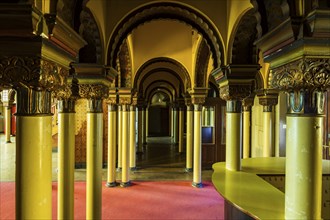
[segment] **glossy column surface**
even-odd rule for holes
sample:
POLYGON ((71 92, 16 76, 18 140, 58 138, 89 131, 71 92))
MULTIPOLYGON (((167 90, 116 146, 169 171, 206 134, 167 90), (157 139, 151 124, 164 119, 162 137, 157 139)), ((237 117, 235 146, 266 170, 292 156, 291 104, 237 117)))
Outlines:
POLYGON ((286 163, 285 208, 285 219, 321 219, 322 179, 322 145, 323 123, 323 117, 301 116, 287 116, 286 163))
POLYGON ((173 134, 173 141, 174 143, 178 143, 178 115, 177 110, 173 110, 173 131, 174 129, 173 134))
POLYGON ((272 157, 273 155, 274 150, 273 137, 273 123, 272 112, 263 112, 263 127, 264 131, 263 138, 263 156, 266 157, 272 157))
POLYGON ((138 112, 138 152, 143 152, 143 141, 142 143, 143 136, 142 138, 143 134, 143 119, 142 117, 143 113, 141 109, 139 109, 138 112))
POLYGON ((87 113, 87 159, 86 188, 86 219, 101 219, 102 209, 102 158, 103 136, 103 113, 87 113))
POLYGON ((52 219, 52 139, 51 128, 52 116, 17 116, 16 149, 16 219, 52 219))
POLYGON ((249 158, 250 152, 250 111, 243 111, 243 158, 249 158))
POLYGON ((75 113, 59 113, 58 116, 58 179, 58 219, 74 219, 74 178, 75 156, 75 113))
POLYGON ((241 157, 240 153, 241 135, 240 123, 241 119, 241 113, 231 113, 227 112, 226 115, 226 121, 227 125, 226 132, 226 168, 233 171, 239 171, 241 168, 241 157))
POLYGON ((122 111, 120 106, 118 109, 118 150, 117 154, 118 152, 117 163, 117 167, 118 171, 121 171, 122 167, 122 111))
POLYGON ((123 106, 122 117, 122 179, 121 186, 126 186, 129 182, 129 148, 128 135, 129 137, 128 130, 128 112, 123 106))
POLYGON ((193 173, 193 186, 198 187, 202 187, 201 172, 201 111, 195 109, 194 112, 194 142, 193 147, 194 145, 194 150, 193 173))
POLYGON ((181 153, 183 152, 183 147, 184 131, 184 112, 185 111, 181 110, 179 112, 179 144, 178 148, 180 154, 181 153))
POLYGON ((5 131, 6 143, 11 143, 11 109, 10 107, 6 107, 5 110, 5 131))
POLYGON ((114 110, 109 110, 108 113, 108 158, 107 165, 108 163, 107 172, 107 182, 106 187, 111 187, 116 186, 116 111, 114 110))
POLYGON ((130 161, 129 166, 131 169, 135 169, 136 167, 136 133, 135 124, 136 114, 134 106, 132 109, 131 107, 130 114, 130 133, 129 137, 130 143, 130 148, 129 152, 130 156, 129 155, 130 161))
POLYGON ((189 110, 187 112, 187 123, 186 140, 186 171, 190 172, 191 170, 192 172, 192 166, 193 148, 193 138, 192 134, 193 130, 192 124, 193 126, 193 111, 189 110))

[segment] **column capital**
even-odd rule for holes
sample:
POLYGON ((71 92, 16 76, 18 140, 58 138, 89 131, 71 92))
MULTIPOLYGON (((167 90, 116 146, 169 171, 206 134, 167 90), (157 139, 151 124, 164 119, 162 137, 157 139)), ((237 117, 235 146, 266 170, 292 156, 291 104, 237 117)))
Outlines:
POLYGON ((200 105, 204 104, 207 94, 209 89, 204 87, 196 87, 192 89, 191 89, 188 91, 191 97, 191 100, 192 104, 196 105, 200 105))
POLYGON ((250 112, 252 107, 254 103, 254 95, 250 95, 252 96, 247 97, 242 100, 242 103, 243 111, 248 111, 250 112))
POLYGON ((116 105, 117 103, 117 93, 116 88, 110 88, 109 91, 108 95, 109 94, 105 101, 107 101, 105 102, 109 105, 116 105))
POLYGON ((269 71, 271 71, 270 87, 273 88, 286 91, 297 91, 303 89, 324 91, 330 87, 330 58, 312 58, 304 57, 286 64, 279 67, 273 68, 269 71))
POLYGON ((101 100, 107 98, 109 94, 109 90, 108 87, 102 84, 79 84, 79 93, 82 98, 91 99, 97 99, 101 100))
POLYGON ((278 91, 274 89, 264 89, 257 91, 257 95, 259 98, 259 104, 263 106, 264 107, 263 110, 265 112, 271 112, 272 110, 272 106, 274 106, 278 104, 278 91))
POLYGON ((236 80, 234 81, 228 81, 223 85, 220 86, 220 98, 221 98, 226 101, 231 100, 239 100, 241 101, 246 98, 250 96, 252 91, 252 85, 253 85, 252 81, 241 80, 237 81, 236 80))
POLYGON ((119 103, 121 105, 130 105, 132 102, 132 90, 129 88, 120 88, 118 89, 119 103))

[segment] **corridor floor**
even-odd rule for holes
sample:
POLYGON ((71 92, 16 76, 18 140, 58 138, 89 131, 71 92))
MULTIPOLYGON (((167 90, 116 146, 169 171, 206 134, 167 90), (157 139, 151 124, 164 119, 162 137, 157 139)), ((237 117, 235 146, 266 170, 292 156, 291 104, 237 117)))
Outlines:
MULTIPOLYGON (((151 137, 147 139, 148 144, 144 148, 144 154, 138 154, 136 159, 137 171, 130 171, 130 178, 132 181, 137 180, 147 180, 151 181, 164 180, 192 180, 194 174, 185 172, 185 153, 178 153, 178 146, 171 143, 171 137, 151 137)), ((5 138, 4 134, 0 134, 0 181, 15 181, 15 137, 11 137, 12 143, 5 143, 5 138)), ((52 154, 52 177, 53 181, 57 181, 57 154, 56 150, 52 154)), ((75 169, 75 180, 80 181, 86 181, 86 169, 75 169)), ((211 181, 212 170, 202 170, 202 181, 211 181)), ((105 167, 103 170, 103 180, 107 180, 107 171, 105 167)), ((121 173, 117 171, 117 180, 120 181, 121 177, 121 173)))

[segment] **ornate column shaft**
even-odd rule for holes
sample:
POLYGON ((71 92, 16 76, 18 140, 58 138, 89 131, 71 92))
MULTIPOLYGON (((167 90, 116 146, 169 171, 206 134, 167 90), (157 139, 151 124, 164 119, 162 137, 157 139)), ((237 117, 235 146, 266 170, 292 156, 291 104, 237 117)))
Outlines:
POLYGON ((242 100, 245 98, 250 96, 252 87, 248 80, 248 82, 236 82, 229 84, 220 87, 220 94, 221 98, 227 101, 226 120, 226 169, 230 170, 237 171, 241 170, 241 147, 242 141, 241 136, 242 138, 241 132, 242 134, 241 124, 242 100))
POLYGON ((269 89, 267 90, 263 90, 258 92, 259 102, 263 107, 263 134, 264 132, 263 139, 263 157, 271 157, 275 156, 275 149, 274 144, 275 146, 274 135, 275 137, 274 130, 274 124, 275 126, 273 111, 273 106, 277 105, 278 101, 278 93, 273 90, 269 89))
POLYGON ((251 120, 251 108, 253 104, 254 98, 255 97, 250 97, 243 99, 242 103, 243 109, 243 127, 242 131, 243 135, 243 158, 248 158, 250 157, 251 147, 250 143, 251 143, 251 120))
POLYGON ((113 187, 117 186, 116 179, 116 151, 117 139, 116 135, 117 125, 116 121, 117 122, 116 118, 117 116, 116 111, 117 113, 116 102, 116 93, 114 90, 113 92, 109 92, 109 98, 107 99, 108 105, 108 150, 107 165, 108 163, 107 170, 107 181, 106 186, 109 187, 113 187))
POLYGON ((80 93, 81 97, 88 99, 87 114, 87 157, 86 180, 86 219, 102 219, 102 163, 103 141, 103 118, 102 99, 107 98, 108 94, 108 88, 101 84, 85 84, 80 86, 80 93))
POLYGON ((79 95, 79 91, 78 84, 77 80, 72 80, 71 88, 67 87, 55 92, 58 102, 58 210, 57 208, 58 219, 74 219, 74 179, 75 157, 75 101, 79 95))
POLYGON ((203 187, 202 182, 202 178, 201 174, 202 166, 202 116, 202 105, 205 101, 205 99, 207 92, 207 88, 195 88, 189 91, 189 92, 191 96, 191 100, 193 105, 194 105, 194 131, 193 136, 194 134, 193 147, 193 181, 192 186, 199 188, 203 187))
POLYGON ((324 90, 330 86, 330 59, 302 58, 301 59, 277 68, 272 69, 273 77, 271 84, 274 89, 286 90, 289 94, 289 108, 286 120, 287 124, 286 154, 285 219, 321 219, 322 179, 322 144, 324 104, 324 90))
POLYGON ((193 170, 193 165, 192 167, 193 159, 193 135, 194 111, 194 107, 191 102, 191 99, 186 99, 187 111, 187 119, 186 138, 186 172, 192 172, 193 170))

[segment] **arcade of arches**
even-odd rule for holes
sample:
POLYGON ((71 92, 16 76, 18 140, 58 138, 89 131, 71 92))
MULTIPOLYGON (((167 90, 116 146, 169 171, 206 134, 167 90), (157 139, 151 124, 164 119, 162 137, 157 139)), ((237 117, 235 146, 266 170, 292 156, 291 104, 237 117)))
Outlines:
POLYGON ((213 168, 212 181, 218 192, 226 199, 226 218, 244 217, 282 219, 330 219, 329 181, 330 169, 328 140, 330 136, 328 113, 330 106, 327 89, 330 85, 330 6, 327 0, 227 0, 137 1, 115 0, 100 1, 90 0, 6 0, 0 2, 0 69, 1 113, 6 117, 0 123, 0 132, 5 130, 6 141, 10 141, 11 130, 16 136, 16 219, 51 219, 51 166, 52 136, 58 138, 58 199, 58 218, 73 218, 73 194, 74 168, 87 168, 86 215, 88 219, 101 219, 101 204, 102 168, 107 169, 107 187, 116 187, 116 171, 121 173, 121 186, 130 187, 130 172, 136 169, 136 156, 146 154, 145 145, 150 137, 168 137, 186 161, 182 169, 193 174, 192 183, 193 187, 202 187, 202 170, 213 168))

